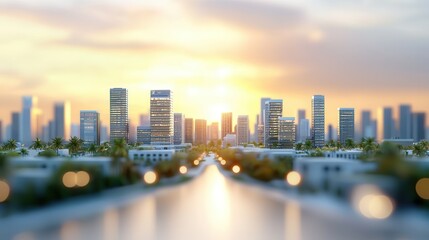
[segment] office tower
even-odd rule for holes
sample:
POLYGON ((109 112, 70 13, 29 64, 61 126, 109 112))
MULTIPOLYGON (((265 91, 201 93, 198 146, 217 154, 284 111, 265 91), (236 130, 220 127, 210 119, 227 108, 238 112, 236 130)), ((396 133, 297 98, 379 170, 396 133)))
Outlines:
POLYGON ((258 124, 263 125, 264 125, 265 119, 265 105, 267 101, 271 100, 271 98, 261 98, 260 103, 260 115, 259 113, 260 121, 259 120, 258 124))
POLYGON ((4 132, 3 131, 3 123, 0 119, 0 144, 3 143, 4 139, 3 141, 4 138, 3 137, 4 132))
POLYGON ((50 120, 48 124, 49 134, 49 141, 50 141, 56 137, 55 134, 56 130, 55 132, 55 123, 52 119, 51 122, 50 120))
POLYGON ((68 102, 58 102, 60 103, 55 103, 54 110, 54 115, 55 133, 55 137, 59 137, 62 138, 67 141, 70 139, 71 121, 71 114, 70 103, 68 102))
POLYGON ((335 136, 334 132, 334 128, 332 124, 329 124, 328 126, 327 141, 335 140, 334 137, 335 136))
POLYGON ((298 141, 303 143, 307 140, 310 139, 311 135, 310 128, 310 121, 307 119, 301 119, 298 125, 298 129, 299 133, 296 135, 299 135, 299 137, 298 141))
POLYGON ((185 127, 185 115, 182 113, 174 113, 174 144, 177 145, 183 144, 185 141, 185 133, 184 135, 185 127))
POLYGON ((100 143, 100 114, 96 111, 80 111, 80 137, 84 142, 85 145, 95 144, 99 145, 100 143))
POLYGON ((32 144, 33 140, 41 135, 41 117, 40 110, 37 108, 38 100, 36 97, 28 96, 24 96, 22 100, 23 101, 21 117, 21 123, 20 140, 24 145, 28 146, 32 144))
POLYGON ((251 137, 250 141, 253 142, 257 142, 258 140, 258 125, 260 124, 259 121, 260 118, 258 113, 256 116, 255 122, 253 128, 253 135, 251 135, 251 137))
POLYGON ((119 139, 123 139, 128 143, 129 136, 129 132, 128 101, 128 90, 124 88, 111 88, 110 91, 110 142, 114 142, 114 140, 119 139))
POLYGON ((219 138, 219 123, 217 122, 212 122, 212 123, 209 127, 209 140, 214 142, 216 143, 219 138))
POLYGON ((279 118, 282 117, 283 109, 283 100, 270 100, 265 103, 265 110, 264 141, 265 147, 269 148, 273 148, 278 146, 279 130, 279 118))
POLYGON ((385 139, 390 139, 394 138, 395 126, 393 118, 393 109, 390 107, 383 107, 385 108, 381 108, 378 110, 377 125, 378 135, 377 133, 378 140, 380 143, 385 139))
POLYGON ((185 118, 185 143, 193 144, 194 142, 194 122, 193 118, 185 118))
POLYGON ((206 137, 207 129, 207 121, 203 119, 196 119, 195 122, 195 145, 197 145, 206 144, 207 142, 207 135, 206 137))
POLYGON ((247 144, 249 141, 249 119, 248 115, 239 115, 237 119, 237 129, 236 133, 237 137, 237 144, 240 145, 247 144))
POLYGON ((21 129, 21 114, 18 112, 13 112, 11 118, 11 139, 13 139, 17 141, 20 141, 21 129))
POLYGON ((411 139, 412 137, 412 132, 411 127, 412 123, 411 120, 411 106, 409 105, 400 105, 399 110, 399 137, 402 139, 411 139))
POLYGON ((314 147, 323 147, 325 143, 325 97, 322 95, 314 95, 313 97, 312 95, 311 111, 312 115, 311 130, 311 135, 314 147))
POLYGON ((229 113, 222 113, 222 119, 221 117, 222 122, 221 127, 221 138, 223 138, 228 134, 232 133, 232 112, 227 112, 229 113))
POLYGON ((301 143, 301 139, 305 138, 300 136, 300 132, 299 127, 300 129, 300 124, 301 120, 306 118, 306 110, 304 109, 298 109, 296 125, 296 141, 300 141, 301 143))
POLYGON ((104 125, 100 122, 100 127, 101 125, 100 132, 100 143, 109 142, 110 138, 109 136, 108 127, 104 125))
POLYGON ((150 126, 150 118, 149 114, 145 113, 146 114, 140 114, 139 117, 139 126, 150 126))
POLYGON ((361 113, 361 123, 360 121, 361 129, 360 136, 363 138, 371 137, 371 135, 370 131, 372 130, 371 127, 371 112, 367 110, 363 110, 361 113))
POLYGON ((354 122, 354 108, 339 108, 338 111, 339 116, 338 119, 338 137, 339 141, 343 144, 345 143, 347 139, 350 139, 354 140, 355 129, 354 122))
POLYGON ((45 125, 43 127, 41 140, 47 143, 48 142, 51 140, 49 134, 49 124, 45 125))
POLYGON ((414 141, 418 142, 423 140, 426 139, 426 113, 422 112, 420 113, 413 113, 413 118, 412 116, 413 123, 412 121, 413 131, 413 137, 414 141))
POLYGON ((80 138, 80 125, 78 124, 71 124, 70 138, 71 137, 75 137, 80 138))
POLYGON ((257 143, 260 144, 264 144, 264 125, 258 125, 257 134, 257 143))
POLYGON ((172 91, 170 90, 151 90, 150 109, 151 136, 151 144, 156 145, 168 145, 173 144, 174 136, 174 121, 172 91))
POLYGON ((137 143, 145 145, 150 145, 151 143, 151 130, 150 126, 138 126, 137 129, 137 143))
POLYGON ((129 121, 129 138, 128 142, 131 143, 136 143, 137 139, 137 127, 135 123, 130 118, 129 121))
POLYGON ((295 118, 293 117, 280 117, 279 120, 279 125, 278 142, 278 146, 281 148, 291 149, 294 147, 296 136, 295 118))
POLYGON ((300 120, 305 119, 306 119, 306 110, 304 109, 299 109, 298 112, 298 124, 300 120))

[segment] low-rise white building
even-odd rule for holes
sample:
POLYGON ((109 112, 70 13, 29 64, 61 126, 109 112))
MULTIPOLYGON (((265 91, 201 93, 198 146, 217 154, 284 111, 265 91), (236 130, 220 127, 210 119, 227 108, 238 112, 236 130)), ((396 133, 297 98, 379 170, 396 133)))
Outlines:
POLYGON ((332 158, 351 159, 358 159, 362 152, 361 150, 341 150, 337 151, 328 151, 324 152, 324 156, 327 158, 332 158))
POLYGON ((167 161, 171 160, 176 151, 172 149, 168 150, 137 150, 131 149, 133 150, 129 150, 129 158, 134 161, 142 161, 146 163, 148 162, 151 163, 156 163, 162 161, 167 161))

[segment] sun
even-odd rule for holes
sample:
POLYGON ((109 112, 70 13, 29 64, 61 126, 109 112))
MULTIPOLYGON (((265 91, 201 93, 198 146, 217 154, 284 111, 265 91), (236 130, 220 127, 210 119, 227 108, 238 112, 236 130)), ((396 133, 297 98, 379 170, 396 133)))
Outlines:
POLYGON ((220 103, 217 103, 207 108, 207 113, 208 119, 206 119, 210 122, 220 122, 221 120, 221 114, 228 111, 228 107, 224 104, 220 103))

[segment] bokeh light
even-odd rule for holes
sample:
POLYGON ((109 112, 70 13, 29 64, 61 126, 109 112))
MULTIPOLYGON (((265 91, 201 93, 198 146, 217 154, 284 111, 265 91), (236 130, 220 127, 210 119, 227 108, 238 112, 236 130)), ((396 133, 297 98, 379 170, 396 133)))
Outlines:
POLYGON ((221 162, 221 165, 225 165, 226 163, 226 161, 225 160, 221 160, 220 164, 221 162))
POLYGON ((157 180, 157 175, 156 173, 152 171, 149 171, 144 174, 144 182, 147 184, 154 184, 157 180))
POLYGON ((84 187, 89 184, 90 179, 90 175, 85 171, 80 171, 76 173, 76 185, 79 187, 84 187))
POLYGON ((376 186, 368 185, 362 185, 353 190, 353 198, 352 200, 354 204, 355 209, 362 215, 367 218, 372 219, 385 219, 389 217, 393 214, 394 210, 394 203, 392 199, 386 195, 381 192, 376 186))
POLYGON ((193 162, 195 166, 198 166, 199 165, 199 161, 198 160, 194 160, 194 162, 193 162))
POLYGON ((64 186, 68 188, 72 188, 76 186, 77 180, 77 176, 75 172, 73 172, 69 171, 64 174, 62 180, 64 186))
POLYGON ((300 184, 301 182, 301 176, 298 172, 294 171, 292 171, 288 173, 286 179, 289 185, 294 186, 296 186, 300 184))
POLYGON ((241 169, 240 168, 238 165, 234 165, 232 168, 232 170, 235 174, 239 173, 241 169))
POLYGON ((2 180, 0 180, 0 203, 6 201, 8 198, 10 194, 10 188, 8 183, 2 180))
POLYGON ((187 172, 187 167, 186 166, 182 166, 179 168, 179 172, 182 174, 186 174, 187 172))
POLYGON ((426 200, 429 200, 429 178, 423 178, 418 181, 416 185, 416 191, 419 197, 426 200))

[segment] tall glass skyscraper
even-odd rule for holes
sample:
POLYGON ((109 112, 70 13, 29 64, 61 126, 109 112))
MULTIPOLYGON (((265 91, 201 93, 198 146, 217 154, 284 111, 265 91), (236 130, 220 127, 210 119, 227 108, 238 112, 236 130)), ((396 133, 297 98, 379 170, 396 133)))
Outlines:
POLYGON ((193 144, 194 140, 194 122, 193 118, 185 118, 185 143, 188 143, 193 144))
POLYGON ((177 145, 183 144, 185 140, 185 133, 184 135, 185 127, 185 115, 182 113, 174 113, 174 144, 177 145))
POLYGON ((412 118, 411 120, 412 115, 411 110, 411 106, 409 105, 400 105, 399 110, 399 137, 402 139, 411 139, 412 137, 412 128, 411 130, 412 124, 412 118))
POLYGON ((195 122, 195 145, 207 144, 207 121, 204 119, 196 119, 195 122))
POLYGON ((355 117, 354 112, 354 108, 339 108, 338 111, 338 137, 339 141, 343 144, 345 143, 347 139, 351 139, 354 140, 355 131, 354 118, 355 117))
POLYGON ((249 119, 248 115, 239 115, 237 119, 237 144, 240 145, 247 144, 249 141, 249 119))
POLYGON ((232 132, 232 112, 228 112, 226 113, 222 113, 222 116, 221 121, 222 119, 221 126, 221 139, 223 139, 227 134, 231 134, 232 132))
POLYGON ((80 137, 84 142, 85 145, 95 144, 99 145, 100 143, 100 114, 96 111, 80 111, 80 137))
POLYGON ((117 139, 124 139, 128 142, 129 129, 128 106, 128 90, 124 88, 111 88, 110 91, 110 141, 112 142, 117 139))
POLYGON ((281 118, 283 113, 283 100, 268 100, 270 101, 266 101, 265 106, 264 137, 264 141, 265 147, 270 148, 274 148, 278 146, 279 132, 279 118, 281 118))
POLYGON ((383 107, 385 108, 381 108, 378 110, 377 121, 378 127, 377 125, 378 134, 377 132, 378 142, 380 143, 385 139, 390 139, 394 138, 395 128, 395 123, 393 117, 393 109, 390 107, 383 107))
POLYGON ((325 97, 322 95, 314 95, 313 97, 312 95, 311 112, 312 116, 311 125, 311 133, 313 144, 316 147, 323 147, 325 143, 325 97))
POLYGON ((70 139, 71 133, 71 112, 70 103, 68 102, 60 102, 55 104, 54 109, 54 121, 55 137, 59 137, 62 138, 67 141, 70 139))
POLYGON ((174 143, 174 122, 173 105, 172 90, 151 90, 150 107, 150 112, 151 134, 151 144, 156 145, 170 145, 174 143))

